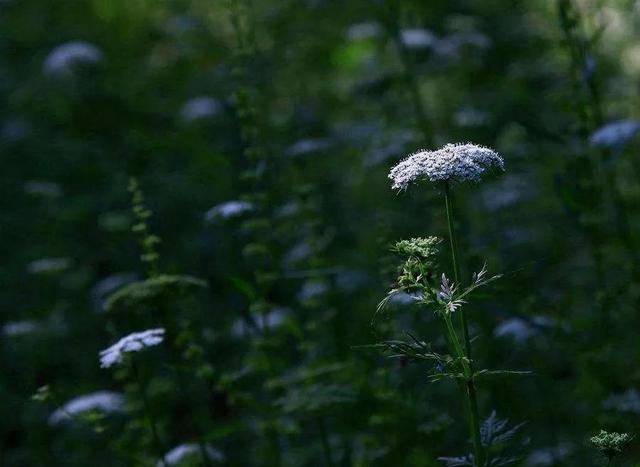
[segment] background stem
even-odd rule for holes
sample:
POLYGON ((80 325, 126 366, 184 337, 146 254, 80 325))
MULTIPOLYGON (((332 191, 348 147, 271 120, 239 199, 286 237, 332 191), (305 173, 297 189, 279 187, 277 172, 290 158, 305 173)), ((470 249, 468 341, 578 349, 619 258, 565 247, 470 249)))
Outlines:
POLYGON ((146 391, 135 362, 132 362, 132 367, 135 379, 138 385, 144 407, 145 412, 150 428, 155 447, 162 466, 167 467, 167 464, 164 457, 164 450, 158 434, 155 418, 150 405, 146 391))

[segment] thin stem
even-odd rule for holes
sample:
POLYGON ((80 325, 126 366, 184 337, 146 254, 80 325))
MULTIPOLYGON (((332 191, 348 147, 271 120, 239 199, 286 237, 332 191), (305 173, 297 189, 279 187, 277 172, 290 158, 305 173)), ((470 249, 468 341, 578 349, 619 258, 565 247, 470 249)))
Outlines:
POLYGON ((476 467, 485 467, 485 454, 481 439, 479 413, 476 391, 473 376, 467 380, 466 383, 468 408, 470 420, 469 421, 469 427, 472 433, 472 438, 475 455, 476 467))
POLYGON ((456 332, 451 321, 451 316, 447 314, 444 319, 449 335, 449 339, 453 346, 456 354, 461 360, 465 379, 467 407, 469 416, 469 430, 471 434, 476 462, 476 467, 483 467, 485 463, 484 451, 481 440, 479 412, 473 372, 470 362, 466 361, 463 348, 460 343, 456 332))
MULTIPOLYGON (((484 467, 485 463, 485 455, 481 440, 479 414, 476 389, 475 387, 471 355, 471 343, 469 335, 468 326, 465 310, 461 309, 457 311, 460 315, 461 326, 463 333, 465 352, 468 363, 462 360, 463 367, 465 371, 467 404, 469 416, 469 429, 471 434, 474 450, 476 466, 480 467, 484 467)), ((449 182, 445 182, 444 191, 450 247, 455 281, 458 285, 460 276, 453 218, 452 198, 449 182)), ((457 336, 449 317, 445 317, 451 335, 451 339, 457 347, 456 352, 462 353, 457 336)))
POLYGON ((135 362, 132 362, 132 367, 135 379, 138 385, 143 403, 145 412, 150 428, 155 447, 157 451, 160 462, 163 467, 168 467, 164 455, 164 450, 158 433, 154 415, 149 402, 145 387, 141 379, 135 362))
MULTIPOLYGON (((460 284, 460 274, 454 224, 453 219, 452 197, 449 182, 445 182, 445 186, 444 190, 445 200, 447 219, 449 239, 452 260, 454 279, 456 284, 460 284)), ((469 335, 468 326, 465 310, 461 309, 459 312, 465 347, 466 356, 471 360, 471 344, 469 335)))

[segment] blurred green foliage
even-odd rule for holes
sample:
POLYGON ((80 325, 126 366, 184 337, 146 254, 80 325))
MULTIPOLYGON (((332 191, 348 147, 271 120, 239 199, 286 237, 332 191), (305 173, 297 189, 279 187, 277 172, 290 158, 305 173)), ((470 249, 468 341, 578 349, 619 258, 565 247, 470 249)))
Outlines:
MULTIPOLYGON (((636 433, 640 414, 640 313, 640 161, 635 136, 640 128, 640 6, 630 0, 482 1, 446 0, 227 0, 62 0, 0 0, 0 363, 0 466, 156 466, 157 458, 139 395, 143 380, 165 450, 186 443, 207 448, 212 466, 437 466, 439 457, 461 456, 470 450, 463 404, 451 382, 429 383, 427 366, 389 359, 364 346, 411 331, 428 341, 443 339, 436 319, 401 293, 380 320, 371 320, 394 275, 395 261, 391 247, 397 240, 426 235, 445 236, 447 227, 441 198, 431 186, 395 195, 387 178, 388 169, 411 151, 467 140, 495 148, 506 160, 506 173, 477 184, 455 189, 463 278, 484 264, 505 275, 472 302, 469 313, 477 356, 489 368, 531 369, 533 376, 479 381, 480 413, 509 418, 528 438, 516 466, 586 466, 601 461, 587 440, 601 430, 636 433), (101 370, 97 353, 127 333, 160 326, 167 328, 167 344, 139 355, 141 381, 132 380, 128 369, 101 370), (62 423, 52 423, 51 414, 73 398, 101 391, 124 394, 126 403, 116 411, 89 410, 62 423), (147 229, 157 254, 157 275, 147 276, 127 186, 133 176, 144 196, 147 229)), ((632 442, 621 462, 639 462, 638 442, 632 442)), ((195 447, 183 465, 203 465, 195 447)))

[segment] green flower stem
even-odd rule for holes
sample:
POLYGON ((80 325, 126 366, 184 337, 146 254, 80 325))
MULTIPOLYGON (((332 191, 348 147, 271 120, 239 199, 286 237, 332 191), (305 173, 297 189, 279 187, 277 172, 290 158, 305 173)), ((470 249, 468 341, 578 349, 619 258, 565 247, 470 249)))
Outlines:
POLYGON ((484 451, 481 440, 479 414, 476 391, 473 376, 473 371, 470 363, 466 358, 455 329, 452 323, 450 314, 445 313, 444 319, 449 335, 450 341, 453 345, 456 356, 460 359, 462 364, 466 388, 467 402, 467 406, 469 414, 469 429, 471 434, 476 462, 477 467, 483 467, 485 463, 484 451))
MULTIPOLYGON (((454 280, 456 284, 460 284, 460 272, 458 260, 458 257, 453 220, 452 197, 449 182, 445 182, 444 192, 448 227, 449 238, 453 268, 454 280)), ((471 346, 465 309, 459 310, 461 325, 463 333, 466 355, 471 360, 471 346)))
MULTIPOLYGON (((478 467, 484 467, 485 463, 485 455, 481 440, 479 414, 476 389, 475 387, 471 355, 471 343, 469 335, 468 326, 465 310, 460 308, 459 312, 464 341, 464 352, 463 352, 456 333, 451 322, 450 316, 445 316, 453 344, 456 348, 456 353, 463 356, 462 363, 465 375, 466 385, 467 404, 469 415, 469 428, 471 435, 474 448, 475 462, 478 467)), ((449 237, 455 281, 458 285, 460 276, 453 218, 452 198, 449 182, 445 182, 444 191, 449 237)))
POLYGON ((144 407, 145 412, 150 428, 155 447, 162 466, 167 467, 167 464, 164 455, 164 450, 158 433, 157 426, 154 415, 149 402, 145 387, 139 374, 136 363, 132 361, 132 366, 134 377, 138 385, 144 407))

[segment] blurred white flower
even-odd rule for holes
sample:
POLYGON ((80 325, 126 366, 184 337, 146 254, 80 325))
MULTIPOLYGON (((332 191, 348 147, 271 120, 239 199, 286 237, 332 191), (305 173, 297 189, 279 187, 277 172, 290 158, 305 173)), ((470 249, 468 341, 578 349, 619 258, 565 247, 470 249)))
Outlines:
POLYGON ((621 412, 640 414, 640 392, 634 389, 629 389, 623 393, 610 395, 603 403, 604 409, 615 410, 621 412))
POLYGON ((464 182, 469 181, 479 181, 483 173, 493 167, 504 171, 504 161, 498 153, 489 148, 473 144, 448 144, 437 151, 420 151, 409 156, 391 169, 389 177, 393 182, 393 189, 406 190, 410 185, 422 180, 427 179, 433 182, 446 181, 464 182))
POLYGON ((140 332, 135 332, 124 337, 114 344, 106 349, 100 352, 100 358, 101 368, 108 368, 114 365, 122 362, 125 353, 138 352, 148 347, 156 346, 163 342, 165 331, 162 327, 155 329, 151 329, 140 332))
POLYGON ((58 273, 63 271, 69 267, 71 263, 70 258, 60 257, 46 257, 31 262, 27 266, 27 271, 32 274, 37 274, 58 273))
POLYGON ((48 419, 49 425, 57 425, 63 422, 71 420, 74 417, 90 411, 99 411, 107 413, 122 412, 124 405, 124 398, 122 394, 116 392, 104 391, 99 391, 77 397, 71 400, 64 405, 53 412, 48 419))
POLYGON ((495 337, 509 337, 518 343, 522 343, 533 337, 539 333, 541 329, 545 329, 553 327, 556 323, 548 317, 540 316, 532 316, 529 321, 521 318, 510 318, 503 321, 495 328, 493 333, 495 337))
MULTIPOLYGON (((177 465, 189 458, 193 456, 202 456, 202 448, 211 461, 220 462, 224 462, 224 455, 218 450, 207 444, 202 447, 194 443, 190 443, 188 444, 182 444, 173 448, 164 455, 164 460, 167 465, 177 465)), ((163 464, 160 460, 157 464, 158 467, 163 467, 163 464)))
POLYGON ((305 302, 327 293, 329 289, 328 285, 324 282, 315 280, 311 280, 306 282, 305 282, 298 294, 297 297, 300 302, 305 302))
POLYGON ((432 47, 437 43, 438 39, 432 32, 426 29, 418 28, 412 28, 410 29, 403 29, 400 35, 402 43, 406 48, 413 49, 424 49, 432 47))
POLYGON ((329 149, 333 145, 333 141, 328 138, 318 138, 314 139, 305 139, 297 141, 285 150, 285 155, 291 157, 295 157, 324 151, 329 149))
POLYGON ((25 320, 21 321, 14 321, 8 322, 3 326, 2 330, 2 334, 6 337, 16 337, 25 335, 32 334, 41 330, 42 326, 39 322, 31 320, 25 320))
POLYGON ((205 214, 205 220, 208 222, 212 222, 218 219, 224 219, 236 217, 253 210, 254 208, 253 204, 245 201, 233 200, 219 204, 208 210, 205 214))
POLYGON ((209 96, 197 96, 186 101, 181 108, 180 115, 181 120, 185 122, 191 122, 205 119, 213 117, 220 113, 222 107, 219 101, 209 96))
POLYGON ((542 467, 559 465, 572 451, 569 444, 560 444, 560 445, 553 447, 540 448, 533 451, 531 453, 527 458, 525 464, 526 467, 542 467))
POLYGON ((46 58, 44 64, 44 71, 51 74, 63 74, 72 71, 73 67, 77 65, 97 64, 102 58, 102 52, 95 46, 89 43, 80 41, 75 41, 59 45, 52 50, 46 58))
POLYGON ((313 254, 314 250, 313 246, 307 241, 303 240, 292 247, 285 255, 283 259, 283 265, 291 266, 304 260, 311 256, 313 254))
POLYGON ((26 182, 23 186, 24 192, 29 195, 45 197, 50 198, 54 198, 62 196, 62 190, 59 184, 52 182, 31 180, 26 182))
POLYGON ((591 145, 613 148, 619 148, 627 144, 640 130, 640 122, 635 120, 618 120, 605 125, 596 130, 591 136, 589 141, 591 145))
POLYGON ((481 195, 482 199, 488 210, 495 211, 512 205, 525 199, 529 199, 535 194, 534 184, 522 176, 516 175, 507 175, 499 180, 483 188, 481 195))

